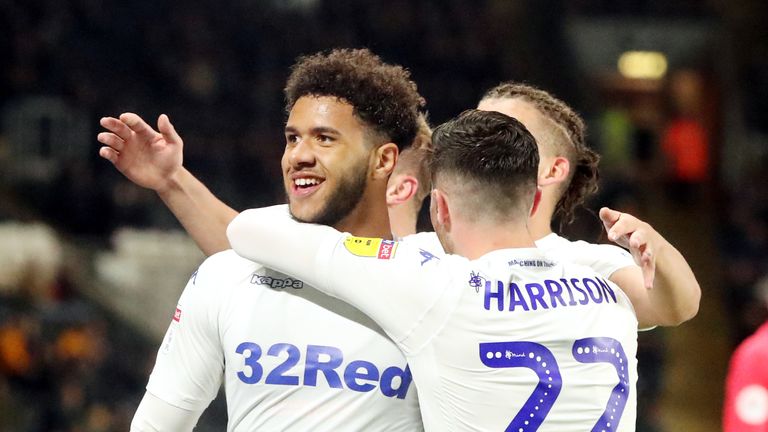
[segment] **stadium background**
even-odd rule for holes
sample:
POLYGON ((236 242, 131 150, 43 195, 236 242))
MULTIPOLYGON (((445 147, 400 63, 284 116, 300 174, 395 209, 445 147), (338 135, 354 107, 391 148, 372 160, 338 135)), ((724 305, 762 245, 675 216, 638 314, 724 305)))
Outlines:
MULTIPOLYGON (((187 276, 204 259, 154 194, 131 185, 97 154, 98 118, 131 110, 151 120, 167 112, 185 140, 185 165, 223 199, 239 209, 281 201, 278 162, 282 147, 282 85, 296 56, 334 47, 369 47, 386 60, 408 66, 427 101, 431 121, 436 124, 474 105, 484 90, 504 80, 525 81, 547 89, 577 108, 589 122, 591 144, 603 154, 601 191, 589 207, 610 204, 649 220, 687 256, 701 283, 703 294, 699 316, 678 328, 660 329, 641 334, 638 431, 719 431, 725 367, 732 348, 766 318, 764 306, 751 298, 751 289, 768 270, 768 178, 766 174, 768 121, 768 4, 762 1, 448 0, 418 1, 250 0, 214 1, 0 0, 0 340, 0 431, 126 431, 153 362, 155 351, 187 276), (659 53, 650 70, 666 69, 660 78, 634 78, 616 68, 622 54, 634 51, 659 53), (704 147, 707 177, 683 178, 670 161, 687 145, 704 147), (685 122, 701 134, 692 142, 676 140, 674 130, 685 122)), ((601 236, 595 215, 584 211, 568 233, 595 241, 601 236)), ((220 398, 203 416, 199 430, 223 430, 227 413, 220 398)))

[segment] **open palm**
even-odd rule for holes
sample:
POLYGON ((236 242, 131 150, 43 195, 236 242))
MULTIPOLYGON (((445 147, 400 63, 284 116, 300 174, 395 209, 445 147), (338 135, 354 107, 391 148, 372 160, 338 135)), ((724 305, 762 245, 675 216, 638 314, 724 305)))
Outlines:
POLYGON ((110 132, 98 133, 97 140, 104 145, 99 151, 100 156, 112 162, 117 169, 130 180, 140 186, 157 191, 164 189, 177 171, 182 167, 183 159, 183 142, 171 123, 167 115, 163 114, 158 119, 158 128, 159 132, 153 129, 138 115, 131 113, 123 113, 118 118, 108 117, 102 118, 100 124, 110 132))

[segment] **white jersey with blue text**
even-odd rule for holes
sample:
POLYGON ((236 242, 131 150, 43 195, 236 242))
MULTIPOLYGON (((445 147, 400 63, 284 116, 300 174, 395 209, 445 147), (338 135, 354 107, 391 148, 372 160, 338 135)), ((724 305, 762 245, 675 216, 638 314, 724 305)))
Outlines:
POLYGON ((557 261, 535 249, 504 249, 491 252, 474 261, 452 255, 440 257, 425 248, 386 240, 352 237, 328 227, 285 221, 276 222, 257 209, 243 212, 229 227, 230 242, 240 255, 263 260, 270 266, 314 284, 319 289, 351 303, 376 320, 405 353, 418 389, 425 429, 436 431, 464 430, 489 431, 631 431, 635 430, 637 322, 630 302, 619 288, 587 267, 557 261), (268 254, 250 246, 255 239, 273 242, 280 238, 280 245, 268 254), (297 259, 314 265, 297 265, 297 259))
POLYGON ((191 278, 180 298, 175 314, 158 354, 146 391, 173 405, 188 410, 203 410, 216 395, 223 381, 228 409, 228 431, 423 431, 415 389, 406 360, 398 348, 370 318, 348 304, 319 292, 298 279, 292 278, 240 257, 230 250, 209 257, 191 278))

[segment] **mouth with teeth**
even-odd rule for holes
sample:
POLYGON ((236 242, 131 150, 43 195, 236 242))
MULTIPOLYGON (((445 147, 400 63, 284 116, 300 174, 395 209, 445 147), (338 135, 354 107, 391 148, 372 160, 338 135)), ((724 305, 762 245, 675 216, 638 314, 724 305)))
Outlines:
POLYGON ((298 196, 306 196, 311 194, 317 190, 324 181, 324 179, 316 177, 302 176, 297 176, 292 179, 291 186, 291 191, 293 195, 298 196))

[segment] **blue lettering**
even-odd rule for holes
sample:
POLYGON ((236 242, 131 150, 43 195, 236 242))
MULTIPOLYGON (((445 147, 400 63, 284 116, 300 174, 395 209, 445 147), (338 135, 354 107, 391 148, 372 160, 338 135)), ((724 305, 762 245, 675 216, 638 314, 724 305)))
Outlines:
POLYGON ((594 280, 587 278, 583 278, 584 287, 587 291, 594 302, 598 304, 603 302, 603 294, 601 290, 599 285, 594 280), (589 286, 592 285, 596 293, 599 294, 599 298, 593 293, 593 289, 589 286))
MULTIPOLYGON (((405 398, 412 382, 412 376, 408 365, 403 369, 394 366, 386 369, 380 375, 378 367, 373 363, 362 360, 351 361, 344 369, 343 379, 347 389, 359 392, 370 392, 380 383, 382 394, 389 397, 405 398)), ((337 370, 343 362, 343 352, 338 348, 330 346, 308 345, 305 358, 303 385, 317 386, 318 376, 321 371, 330 388, 344 389, 337 370)), ((301 351, 296 345, 285 343, 275 343, 268 349, 267 355, 278 358, 287 353, 287 358, 268 373, 263 384, 299 386, 299 376, 286 375, 289 371, 301 361, 301 351)), ((236 347, 235 352, 243 356, 244 369, 237 372, 237 376, 244 384, 258 384, 266 371, 259 361, 262 357, 262 349, 258 344, 251 342, 243 342, 236 347)))
POLYGON ((555 281, 551 280, 545 280, 544 283, 549 294, 551 299, 551 304, 552 308, 557 307, 556 299, 559 299, 561 305, 565 307, 566 306, 565 302, 562 297, 563 290, 559 283, 555 281))
POLYGON ((497 299, 498 312, 503 310, 504 296, 504 285, 501 281, 497 281, 497 291, 492 293, 491 288, 491 281, 486 281, 485 285, 484 306, 486 310, 490 310, 490 305, 492 297, 497 299))
POLYGON ((379 378, 379 372, 375 365, 367 361, 357 360, 349 363, 344 372, 344 380, 348 388, 355 391, 364 392, 368 392, 372 390, 376 387, 375 384, 367 383, 360 384, 357 380, 367 380, 377 383, 379 378))
POLYGON ((568 306, 573 306, 577 305, 577 302, 576 302, 572 291, 570 285, 569 285, 567 280, 563 278, 560 278, 561 282, 563 283, 567 290, 569 297, 569 301, 568 306))
POLYGON ((279 357, 283 352, 287 353, 287 357, 284 362, 275 367, 268 375, 264 384, 287 385, 291 385, 295 386, 299 384, 299 376, 288 376, 284 374, 295 366, 300 361, 301 355, 299 349, 295 345, 283 343, 279 343, 271 346, 268 352, 268 356, 279 357))
POLYGON ((616 303, 617 299, 616 295, 614 291, 608 283, 600 278, 596 278, 601 287, 602 290, 605 295, 606 301, 607 303, 609 295, 612 298, 614 303, 616 303))
POLYGON ((394 366, 384 370, 381 376, 381 383, 380 385, 381 391, 385 396, 390 397, 396 396, 399 399, 404 399, 406 396, 412 380, 411 372, 408 365, 404 370, 394 366), (396 389, 394 386, 394 382, 398 377, 399 385, 396 389))
MULTIPOLYGON (((522 306, 525 311, 530 310, 518 286, 514 283, 510 283, 509 287, 510 289, 510 302, 509 311, 514 311, 516 305, 522 306)), ((501 282, 498 283, 501 284, 501 282)))
POLYGON ((317 380, 318 372, 323 372, 329 386, 333 388, 342 388, 341 381, 335 369, 340 366, 343 360, 343 355, 340 349, 328 346, 308 345, 307 348, 306 365, 304 375, 304 385, 313 386, 317 386, 317 380), (325 362, 320 360, 321 355, 329 356, 325 362))
POLYGON ((549 309, 543 298, 544 293, 544 289, 540 284, 536 283, 529 283, 524 286, 529 295, 532 309, 537 311, 537 302, 541 305, 543 309, 549 309), (537 291, 534 295, 534 288, 537 291))
POLYGON ((244 361, 245 365, 251 369, 250 375, 242 371, 237 372, 238 379, 247 384, 255 384, 260 380, 263 374, 263 367, 257 362, 263 353, 259 345, 251 342, 242 342, 236 349, 236 353, 241 354, 245 356, 244 361))
POLYGON ((582 305, 586 305, 589 301, 587 293, 578 285, 579 280, 575 278, 571 278, 570 281, 574 289, 575 289, 581 293, 583 297, 579 302, 582 305))

